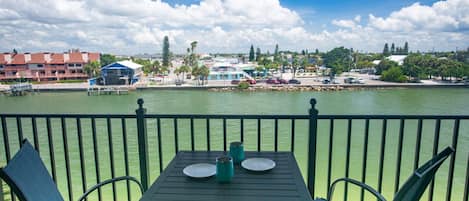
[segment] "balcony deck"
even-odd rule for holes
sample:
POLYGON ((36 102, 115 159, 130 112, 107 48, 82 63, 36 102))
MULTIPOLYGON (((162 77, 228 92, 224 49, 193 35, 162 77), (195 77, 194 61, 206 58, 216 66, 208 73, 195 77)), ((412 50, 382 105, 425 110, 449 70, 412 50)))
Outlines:
MULTIPOLYGON (((29 138, 39 152, 63 195, 70 200, 76 200, 81 193, 97 182, 117 176, 128 175, 138 177, 146 187, 155 180, 179 150, 211 150, 226 151, 230 141, 243 141, 247 151, 290 151, 294 153, 312 197, 325 197, 328 187, 335 178, 350 177, 366 183, 375 188, 387 197, 391 197, 414 169, 430 158, 445 146, 452 146, 456 151, 439 171, 434 181, 427 190, 422 200, 467 200, 469 184, 469 115, 319 115, 313 103, 308 115, 210 115, 188 114, 146 114, 142 100, 135 114, 112 115, 106 114, 0 114, 1 127, 0 152, 0 166, 4 165, 18 149, 22 139, 29 138)), ((137 187, 124 183, 100 190, 90 200, 138 200, 137 187)), ((337 188, 337 195, 341 194, 349 200, 368 200, 372 198, 363 192, 347 186, 337 188)), ((11 195, 6 195, 5 200, 12 200, 11 195)), ((5 185, 5 191, 9 192, 5 185)))

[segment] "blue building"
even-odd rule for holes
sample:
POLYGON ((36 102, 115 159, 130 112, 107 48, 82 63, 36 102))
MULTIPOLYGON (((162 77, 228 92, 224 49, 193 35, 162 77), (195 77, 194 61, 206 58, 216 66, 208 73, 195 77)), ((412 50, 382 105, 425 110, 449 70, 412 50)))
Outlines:
POLYGON ((139 78, 142 73, 142 65, 133 62, 129 60, 121 61, 109 64, 101 68, 101 74, 102 84, 107 85, 126 85, 135 83, 139 78))

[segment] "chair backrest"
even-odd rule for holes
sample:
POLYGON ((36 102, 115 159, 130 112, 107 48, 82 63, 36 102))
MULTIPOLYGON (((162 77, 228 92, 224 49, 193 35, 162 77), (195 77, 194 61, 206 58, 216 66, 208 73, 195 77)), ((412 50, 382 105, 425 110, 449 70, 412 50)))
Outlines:
POLYGON ((28 141, 24 140, 21 148, 5 167, 0 169, 0 177, 6 182, 21 201, 63 201, 63 198, 60 194, 56 185, 52 179, 48 171, 42 161, 39 155, 28 141))
POLYGON ((434 177, 436 172, 441 165, 454 151, 454 149, 450 147, 447 147, 430 160, 416 170, 414 172, 411 176, 395 195, 393 201, 418 201, 424 192, 426 188, 431 181, 434 177))

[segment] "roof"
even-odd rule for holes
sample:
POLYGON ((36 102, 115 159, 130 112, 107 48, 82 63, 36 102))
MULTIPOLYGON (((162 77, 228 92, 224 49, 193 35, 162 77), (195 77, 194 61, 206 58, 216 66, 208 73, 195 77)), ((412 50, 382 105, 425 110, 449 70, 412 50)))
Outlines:
POLYGON ((53 53, 52 55, 51 53, 51 59, 50 63, 53 64, 64 64, 64 55, 60 53, 56 54, 57 53, 53 53))
POLYGON ((6 64, 7 63, 5 58, 6 54, 1 54, 0 57, 0 64, 6 64))
POLYGON ((104 69, 116 69, 129 68, 135 70, 143 67, 142 66, 142 65, 135 63, 129 60, 124 60, 126 61, 121 61, 109 64, 101 68, 104 69))
POLYGON ((82 56, 82 53, 78 52, 73 52, 69 53, 69 60, 66 62, 71 63, 83 63, 85 62, 82 56))
POLYGON ((19 54, 13 54, 12 56, 12 60, 11 64, 26 64, 25 59, 25 55, 21 53, 17 53, 19 54))
POLYGON ((100 59, 100 54, 98 53, 88 53, 88 57, 89 61, 99 61, 100 59))
POLYGON ((386 58, 392 61, 396 62, 400 65, 402 65, 404 61, 404 59, 408 56, 406 55, 393 55, 389 56, 386 58))
POLYGON ((46 62, 44 58, 44 54, 42 53, 35 53, 31 54, 31 60, 27 62, 30 63, 39 64, 46 63, 46 62))

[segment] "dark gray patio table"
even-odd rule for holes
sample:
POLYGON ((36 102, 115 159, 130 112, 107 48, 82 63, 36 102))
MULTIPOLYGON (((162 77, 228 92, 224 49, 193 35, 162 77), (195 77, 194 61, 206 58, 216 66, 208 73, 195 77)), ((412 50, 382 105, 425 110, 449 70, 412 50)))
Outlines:
POLYGON ((224 152, 216 151, 180 151, 148 190, 144 194, 140 201, 191 200, 215 200, 230 201, 234 200, 273 201, 303 201, 312 200, 302 177, 294 156, 291 152, 245 152, 246 158, 259 157, 270 158, 276 162, 276 167, 268 172, 258 173, 248 171, 239 166, 235 166, 235 174, 231 183, 225 184, 221 184, 217 183, 215 176, 204 179, 192 179, 184 175, 182 171, 184 167, 191 164, 198 163, 210 163, 215 164, 216 157, 223 155, 224 152))

